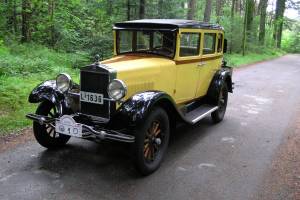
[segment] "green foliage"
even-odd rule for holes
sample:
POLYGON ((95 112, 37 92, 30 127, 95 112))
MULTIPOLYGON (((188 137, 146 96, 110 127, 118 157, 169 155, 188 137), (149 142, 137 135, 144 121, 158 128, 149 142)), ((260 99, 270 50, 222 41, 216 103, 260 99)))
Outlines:
POLYGON ((286 52, 275 49, 273 49, 261 47, 259 48, 261 49, 257 48, 257 52, 255 53, 250 52, 243 56, 240 54, 235 53, 233 54, 229 54, 225 55, 225 58, 228 63, 229 66, 234 67, 239 67, 248 64, 255 63, 255 62, 267 60, 275 58, 285 54, 285 53, 286 52))
POLYGON ((292 25, 292 30, 285 30, 283 33, 282 45, 282 49, 288 52, 293 53, 300 53, 300 22, 299 22, 292 25))
POLYGON ((74 65, 79 63, 83 66, 88 63, 87 55, 80 53, 60 53, 42 46, 30 44, 24 45, 14 45, 10 47, 0 46, 0 124, 0 134, 27 126, 32 123, 24 117, 27 112, 34 112, 36 105, 30 104, 28 103, 27 99, 30 92, 36 85, 46 80, 53 79, 61 72, 67 72, 73 77, 76 82, 78 82, 79 69, 74 69, 74 65))

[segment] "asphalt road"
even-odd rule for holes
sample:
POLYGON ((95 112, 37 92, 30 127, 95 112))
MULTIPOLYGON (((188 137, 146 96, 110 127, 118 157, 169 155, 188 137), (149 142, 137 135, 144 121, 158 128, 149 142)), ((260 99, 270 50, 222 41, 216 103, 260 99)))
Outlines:
POLYGON ((208 117, 194 126, 180 126, 172 137, 167 156, 161 168, 151 176, 141 177, 136 173, 130 161, 129 152, 126 145, 115 143, 97 144, 72 138, 67 147, 59 151, 48 151, 40 146, 35 142, 29 142, 16 148, 0 154, 0 200, 26 199, 30 200, 41 199, 147 199, 164 199, 181 200, 185 199, 238 200, 256 199, 277 149, 281 142, 286 136, 286 130, 292 127, 291 123, 296 116, 295 109, 300 106, 300 55, 288 55, 281 58, 235 70, 234 75, 235 88, 234 93, 229 96, 229 103, 227 113, 224 121, 214 126, 208 117))

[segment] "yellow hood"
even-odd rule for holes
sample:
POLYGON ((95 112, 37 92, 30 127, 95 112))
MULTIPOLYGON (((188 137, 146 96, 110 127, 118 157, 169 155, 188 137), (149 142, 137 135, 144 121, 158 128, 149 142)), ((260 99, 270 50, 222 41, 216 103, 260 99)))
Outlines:
POLYGON ((133 54, 125 55, 120 55, 104 61, 102 63, 117 71, 117 79, 124 81, 127 86, 128 90, 127 98, 140 91, 163 89, 171 92, 171 88, 173 88, 175 83, 174 76, 176 72, 175 69, 175 61, 170 59, 158 56, 153 55, 133 54))

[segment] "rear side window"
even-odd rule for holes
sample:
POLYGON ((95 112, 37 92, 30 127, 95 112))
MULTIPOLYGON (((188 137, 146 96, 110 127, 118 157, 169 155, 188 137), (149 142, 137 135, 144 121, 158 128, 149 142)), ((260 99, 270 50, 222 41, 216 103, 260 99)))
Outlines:
POLYGON ((204 44, 203 53, 204 55, 209 54, 213 54, 215 53, 216 37, 216 33, 205 33, 204 36, 204 44))
POLYGON ((200 43, 200 33, 181 33, 180 42, 180 54, 179 52, 180 57, 192 56, 196 56, 199 55, 200 43))
POLYGON ((222 52, 223 48, 223 34, 219 33, 218 36, 218 40, 217 51, 218 53, 222 52))

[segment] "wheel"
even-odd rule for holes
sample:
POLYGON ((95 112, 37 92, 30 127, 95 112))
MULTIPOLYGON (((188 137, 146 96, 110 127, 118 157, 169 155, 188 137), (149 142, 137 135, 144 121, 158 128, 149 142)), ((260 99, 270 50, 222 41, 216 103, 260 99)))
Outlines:
POLYGON ((219 93, 219 96, 217 98, 217 104, 219 108, 211 114, 212 119, 214 123, 218 123, 223 120, 226 110, 228 98, 228 89, 226 84, 223 84, 219 93))
POLYGON ((156 107, 151 112, 145 120, 145 122, 140 126, 136 128, 135 133, 134 153, 135 155, 135 164, 138 171, 143 175, 148 175, 152 173, 159 168, 168 147, 170 131, 168 115, 162 108, 156 107))
MULTIPOLYGON (((55 128, 53 123, 53 125, 41 125, 37 122, 33 122, 33 129, 34 135, 38 143, 43 146, 47 148, 52 149, 57 148, 63 146, 67 143, 70 138, 70 136, 59 134, 55 132, 55 128)), ((45 101, 44 100, 38 107, 36 111, 36 114, 41 115, 43 115, 51 117, 57 117, 59 116, 56 110, 56 107, 51 102, 45 101)))

